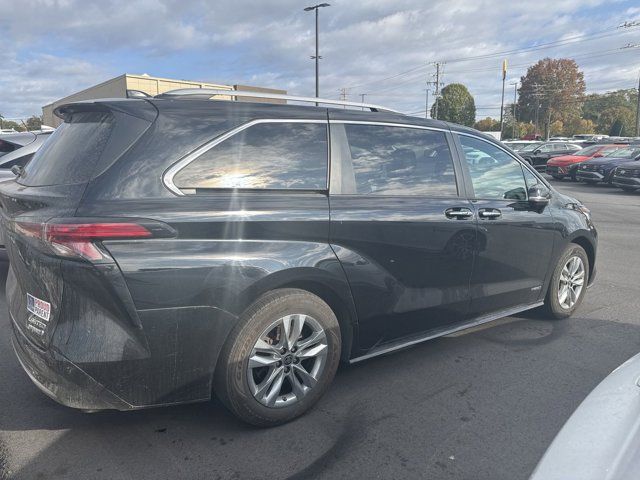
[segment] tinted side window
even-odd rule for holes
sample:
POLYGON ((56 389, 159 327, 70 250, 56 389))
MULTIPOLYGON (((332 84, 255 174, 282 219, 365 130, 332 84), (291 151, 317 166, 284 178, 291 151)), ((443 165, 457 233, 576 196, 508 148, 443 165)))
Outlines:
POLYGON ((411 195, 454 196, 458 194, 452 158, 445 134, 442 132, 411 128, 370 125, 346 124, 345 126, 355 179, 356 193, 376 195, 411 195))
POLYGON ((301 189, 319 190, 327 188, 327 161, 328 157, 327 136, 327 126, 323 123, 259 123, 241 131, 205 152, 175 175, 173 181, 178 188, 195 189, 301 189))
POLYGON ((485 199, 498 199, 527 200, 526 187, 523 175, 523 171, 520 163, 498 147, 488 142, 471 137, 459 135, 471 177, 476 198, 485 199))

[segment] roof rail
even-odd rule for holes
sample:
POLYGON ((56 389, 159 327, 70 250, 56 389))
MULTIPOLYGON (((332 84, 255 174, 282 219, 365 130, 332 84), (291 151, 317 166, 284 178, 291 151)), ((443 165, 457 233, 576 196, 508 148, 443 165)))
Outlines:
POLYGON ((384 112, 399 113, 399 112, 377 105, 371 104, 319 98, 287 95, 283 94, 275 94, 263 92, 201 88, 187 88, 168 91, 155 96, 155 98, 188 97, 202 99, 210 99, 215 96, 238 97, 262 98, 278 100, 285 100, 299 102, 343 106, 347 106, 357 108, 366 108, 373 112, 384 112))

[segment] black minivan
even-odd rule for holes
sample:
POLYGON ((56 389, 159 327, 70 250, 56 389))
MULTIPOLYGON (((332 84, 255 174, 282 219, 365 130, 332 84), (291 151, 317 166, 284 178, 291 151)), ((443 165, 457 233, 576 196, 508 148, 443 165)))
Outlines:
POLYGON ((27 374, 44 392, 62 404, 86 410, 131 409, 207 400, 214 394, 238 417, 257 426, 275 425, 293 419, 309 409, 329 387, 340 361, 355 362, 532 308, 544 307, 550 319, 571 316, 594 277, 597 236, 588 211, 581 203, 554 190, 540 175, 498 142, 475 130, 435 120, 419 119, 388 111, 214 100, 215 91, 174 91, 154 98, 99 100, 68 104, 55 111, 64 121, 15 180, 0 184, 0 199, 10 265, 6 287, 16 353, 27 374))

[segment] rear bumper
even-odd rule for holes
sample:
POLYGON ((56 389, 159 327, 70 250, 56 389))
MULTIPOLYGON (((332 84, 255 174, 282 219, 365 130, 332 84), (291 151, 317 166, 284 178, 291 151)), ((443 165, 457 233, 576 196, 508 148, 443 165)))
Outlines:
POLYGON ((97 382, 90 376, 71 362, 59 355, 44 351, 32 344, 14 323, 12 318, 12 344, 17 357, 23 369, 38 388, 49 397, 61 404, 69 407, 88 410, 103 410, 107 409, 128 410, 134 407, 118 397, 97 382))

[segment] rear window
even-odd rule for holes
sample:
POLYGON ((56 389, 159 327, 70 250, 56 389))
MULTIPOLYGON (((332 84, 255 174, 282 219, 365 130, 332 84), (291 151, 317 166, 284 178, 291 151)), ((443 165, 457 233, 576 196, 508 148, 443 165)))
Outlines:
POLYGON ((42 186, 75 184, 88 182, 91 178, 95 166, 106 146, 114 126, 113 116, 109 113, 103 112, 75 112, 61 124, 37 152, 33 158, 26 166, 19 183, 28 186, 42 186))
POLYGON ((9 153, 13 151, 17 148, 19 148, 20 147, 12 143, 2 140, 0 140, 0 156, 2 156, 9 153))

